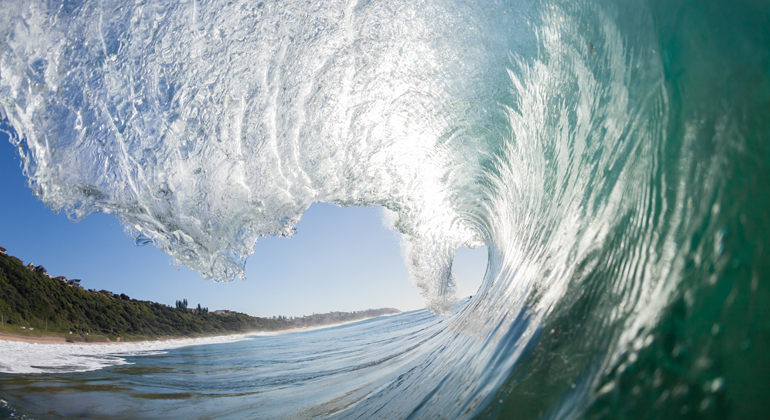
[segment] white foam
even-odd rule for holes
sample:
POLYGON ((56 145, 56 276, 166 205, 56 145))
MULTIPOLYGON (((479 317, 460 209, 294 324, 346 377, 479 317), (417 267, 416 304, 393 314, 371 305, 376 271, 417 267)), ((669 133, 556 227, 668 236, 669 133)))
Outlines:
POLYGON ((212 337, 124 343, 106 345, 80 344, 41 344, 0 340, 0 373, 21 374, 64 372, 81 372, 97 370, 110 366, 129 364, 122 356, 136 356, 158 354, 162 354, 164 350, 188 346, 212 344, 229 343, 249 339, 248 335, 231 335, 212 337))

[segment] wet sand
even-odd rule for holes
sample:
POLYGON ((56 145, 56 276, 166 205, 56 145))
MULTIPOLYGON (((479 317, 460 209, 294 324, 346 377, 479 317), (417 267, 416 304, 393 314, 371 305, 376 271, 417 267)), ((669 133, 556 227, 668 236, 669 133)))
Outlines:
POLYGON ((80 335, 70 337, 60 336, 35 336, 19 335, 2 332, 0 332, 0 340, 31 343, 40 344, 75 344, 79 345, 88 344, 103 345, 114 344, 118 344, 121 342, 112 342, 105 338, 101 338, 93 340, 85 341, 80 335))

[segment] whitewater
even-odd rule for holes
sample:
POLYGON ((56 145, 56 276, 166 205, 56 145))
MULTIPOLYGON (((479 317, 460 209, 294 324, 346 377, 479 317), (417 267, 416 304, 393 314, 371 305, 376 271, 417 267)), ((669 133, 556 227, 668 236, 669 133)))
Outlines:
MULTIPOLYGON (((253 1, 3 1, 0 12, 0 114, 35 194, 49 207, 77 221, 97 211, 116 216, 137 244, 152 244, 209 280, 226 281, 244 277, 244 264, 260 237, 291 237, 303 213, 314 201, 345 206, 384 206, 392 216, 392 229, 402 235, 411 279, 430 310, 290 336, 315 357, 298 356, 286 337, 267 340, 293 363, 268 363, 288 378, 294 365, 313 371, 290 388, 263 388, 260 355, 272 348, 255 340, 169 350, 169 357, 187 357, 197 388, 191 392, 183 374, 148 356, 131 358, 131 364, 161 367, 121 377, 118 364, 88 374, 108 377, 115 394, 177 392, 173 411, 149 398, 126 399, 127 410, 142 418, 758 418, 766 415, 770 366, 765 355, 770 345, 770 260, 765 246, 770 242, 770 154, 770 7, 766 2, 565 0, 477 1, 253 1), (488 267, 480 289, 469 301, 455 297, 451 265, 457 249, 483 245, 489 250, 488 267), (238 378, 237 399, 228 399, 226 391, 231 377, 238 378)), ((12 415, 57 416, 11 390, 34 391, 34 377, 1 377, 0 391, 12 415)), ((40 381, 66 382, 75 374, 64 372, 40 381)), ((79 377, 70 392, 90 392, 79 377)))
MULTIPOLYGON (((191 338, 125 343, 82 345, 56 344, 45 344, 0 340, 0 351, 3 355, 0 364, 0 372, 14 374, 30 374, 64 372, 86 372, 128 363, 120 355, 126 356, 149 355, 163 354, 165 350, 188 346, 227 343, 247 339, 248 335, 233 335, 216 337, 196 338, 191 338)), ((264 335, 267 333, 254 333, 254 335, 264 335)))

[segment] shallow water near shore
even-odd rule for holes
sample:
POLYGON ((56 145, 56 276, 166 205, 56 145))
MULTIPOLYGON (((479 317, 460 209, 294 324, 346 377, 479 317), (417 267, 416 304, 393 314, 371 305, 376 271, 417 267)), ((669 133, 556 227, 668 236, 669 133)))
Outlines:
POLYGON ((140 351, 94 354, 83 351, 99 369, 82 372, 77 359, 69 366, 65 363, 55 368, 47 368, 45 373, 17 375, 0 374, 0 394, 7 404, 0 411, 7 419, 20 414, 37 419, 62 418, 261 418, 266 419, 332 417, 345 410, 348 417, 360 401, 381 394, 387 385, 398 379, 405 380, 404 370, 416 372, 427 367, 420 351, 440 330, 442 319, 424 310, 316 330, 264 335, 254 335, 232 342, 140 351))
MULTIPOLYGON (((22 340, 0 340, 0 374, 30 374, 60 372, 82 372, 100 369, 106 366, 125 363, 123 359, 111 355, 141 355, 185 346, 228 343, 245 339, 245 335, 230 335, 200 338, 181 338, 165 340, 117 343, 48 343, 44 340, 37 340, 29 342, 22 340)), ((270 335, 270 333, 256 333, 253 335, 270 335)))

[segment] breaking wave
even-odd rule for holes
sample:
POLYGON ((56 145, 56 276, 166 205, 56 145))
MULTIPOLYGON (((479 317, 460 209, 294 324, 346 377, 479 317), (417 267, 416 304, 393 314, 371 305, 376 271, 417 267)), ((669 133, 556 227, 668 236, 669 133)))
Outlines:
MULTIPOLYGON (((206 278, 223 282, 244 276, 244 263, 260 236, 291 236, 303 212, 315 201, 348 206, 382 205, 394 213, 392 228, 404 235, 411 278, 432 311, 449 317, 430 356, 430 377, 382 390, 389 395, 411 395, 393 414, 432 417, 455 411, 459 417, 617 415, 625 410, 712 415, 753 413, 750 408, 730 404, 729 392, 761 397, 734 378, 754 377, 749 366, 730 364, 734 340, 745 343, 745 360, 759 360, 760 344, 751 344, 758 327, 746 322, 768 306, 762 282, 770 270, 762 257, 770 223, 766 184, 769 159, 761 140, 767 138, 768 80, 768 9, 755 4, 732 8, 713 2, 511 1, 188 1, 127 2, 107 1, 5 1, 0 16, 0 113, 24 161, 24 170, 35 193, 45 204, 78 220, 96 211, 115 215, 138 244, 151 243, 206 278), (458 312, 450 264, 458 247, 489 247, 489 265, 480 291, 458 312)), ((365 403, 350 409, 362 415, 379 412, 365 403)))

